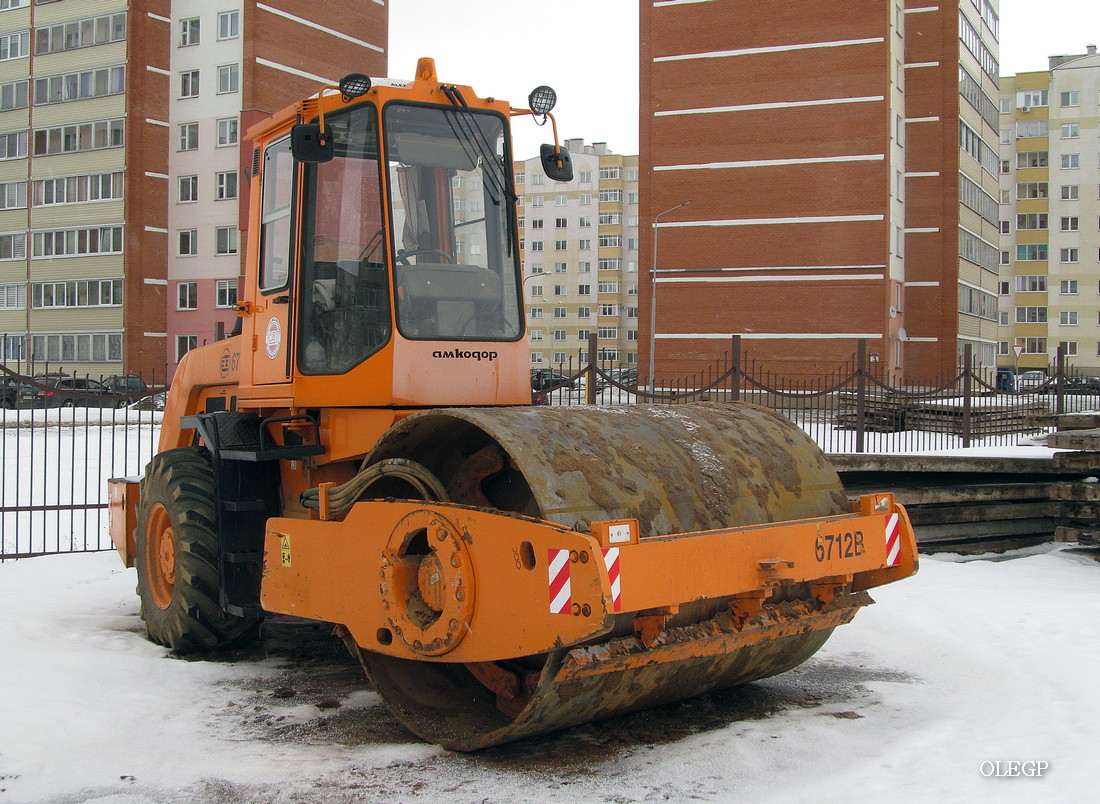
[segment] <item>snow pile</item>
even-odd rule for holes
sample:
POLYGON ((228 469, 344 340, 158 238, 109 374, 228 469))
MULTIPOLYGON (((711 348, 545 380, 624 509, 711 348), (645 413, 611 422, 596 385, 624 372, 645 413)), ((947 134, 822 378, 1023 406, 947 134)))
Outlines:
POLYGON ((452 754, 412 739, 391 719, 345 657, 312 649, 281 651, 269 641, 251 651, 216 661, 183 660, 144 640, 134 593, 135 576, 111 554, 61 556, 0 564, 0 643, 5 646, 0 675, 0 801, 117 804, 196 802, 335 802, 754 801, 824 800, 975 801, 1091 800, 1091 769, 1100 711, 1094 679, 1100 662, 1100 565, 1084 552, 1059 549, 1005 561, 924 559, 918 576, 872 592, 879 602, 838 630, 817 657, 792 672, 764 682, 474 755, 452 754), (983 762, 1048 761, 1042 776, 983 777, 983 762))

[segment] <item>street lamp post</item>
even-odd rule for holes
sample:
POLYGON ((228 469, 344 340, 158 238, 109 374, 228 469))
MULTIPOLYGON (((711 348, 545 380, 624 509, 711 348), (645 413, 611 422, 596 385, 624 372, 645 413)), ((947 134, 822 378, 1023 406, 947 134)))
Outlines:
POLYGON ((660 217, 690 204, 693 200, 687 200, 654 216, 652 225, 653 229, 652 258, 650 316, 649 357, 649 380, 651 393, 655 393, 655 338, 656 316, 657 269, 658 261, 658 222, 660 217))

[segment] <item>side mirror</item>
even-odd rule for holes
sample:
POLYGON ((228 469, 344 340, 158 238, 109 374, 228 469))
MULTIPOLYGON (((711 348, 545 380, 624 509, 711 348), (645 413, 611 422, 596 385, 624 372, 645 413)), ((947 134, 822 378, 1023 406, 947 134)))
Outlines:
POLYGON ((291 150, 295 161, 313 163, 330 161, 334 158, 335 152, 331 130, 327 128, 322 130, 319 123, 304 123, 294 125, 291 130, 291 150))
POLYGON ((572 180, 574 175, 571 159, 568 151, 552 144, 543 144, 540 150, 540 157, 544 173, 551 179, 560 182, 567 182, 572 180))

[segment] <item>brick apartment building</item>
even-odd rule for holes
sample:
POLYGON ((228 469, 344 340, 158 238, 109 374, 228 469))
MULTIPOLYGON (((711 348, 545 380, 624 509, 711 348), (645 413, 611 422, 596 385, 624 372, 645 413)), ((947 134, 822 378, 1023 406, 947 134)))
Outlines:
POLYGON ((351 71, 385 75, 389 9, 379 0, 335 0, 320 5, 299 0, 1 0, 0 5, 0 360, 33 372, 45 366, 83 374, 153 373, 162 378, 188 348, 224 336, 233 325, 251 152, 243 135, 252 123, 351 71))
MULTIPOLYGON (((997 268, 997 9, 989 0, 961 0, 946 5, 880 0, 867 3, 776 4, 724 2, 643 4, 641 15, 641 165, 641 220, 650 223, 660 214, 656 306, 657 374, 687 372, 728 349, 731 335, 739 333, 749 354, 786 373, 819 373, 850 357, 863 337, 872 353, 899 376, 920 380, 952 371, 966 344, 988 365, 995 364, 997 268), (689 199, 688 207, 662 214, 689 199)), ((641 226, 642 264, 650 265, 653 228, 641 226)), ((648 276, 640 284, 640 308, 647 311, 652 299, 648 276)), ((640 363, 648 359, 647 320, 643 314, 640 363)))

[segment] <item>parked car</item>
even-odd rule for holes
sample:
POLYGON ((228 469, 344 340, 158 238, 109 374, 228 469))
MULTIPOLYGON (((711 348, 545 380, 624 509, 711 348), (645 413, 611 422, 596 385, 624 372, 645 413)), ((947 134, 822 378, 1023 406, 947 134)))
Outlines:
POLYGON ((628 387, 636 387, 638 378, 637 370, 633 368, 620 368, 616 369, 612 369, 606 372, 610 378, 621 385, 628 387))
POLYGON ((1028 390, 1033 389, 1045 382, 1047 378, 1044 372, 1039 370, 1030 370, 1024 372, 1018 376, 1016 384, 1017 390, 1028 390))
POLYGON ((93 379, 55 375, 34 378, 35 385, 24 386, 19 392, 18 405, 22 408, 95 407, 111 407, 117 404, 119 398, 110 393, 103 384, 93 379))
POLYGON ((115 402, 120 407, 130 404, 148 393, 148 387, 143 378, 137 375, 111 375, 103 379, 102 383, 109 393, 117 395, 121 398, 115 402))
POLYGON ((23 386, 23 382, 19 379, 11 375, 5 373, 0 375, 0 406, 4 409, 15 409, 18 405, 18 398, 20 390, 23 386))
POLYGON ((995 387, 997 391, 1014 391, 1016 388, 1015 380, 1017 380, 1013 371, 1005 369, 998 369, 996 374, 995 387))
MULTIPOLYGON (((1094 377, 1067 377, 1064 381, 1063 390, 1064 394, 1081 395, 1100 395, 1100 378, 1094 377)), ((1056 384, 1052 384, 1048 389, 1051 393, 1055 393, 1057 389, 1056 384)))
POLYGON ((560 387, 570 390, 576 390, 577 386, 576 381, 571 379, 557 371, 549 369, 532 369, 531 374, 532 391, 541 391, 553 388, 556 389, 560 387))

